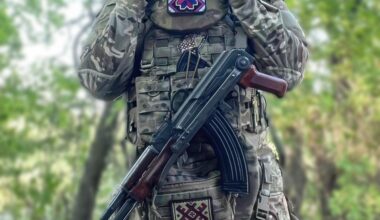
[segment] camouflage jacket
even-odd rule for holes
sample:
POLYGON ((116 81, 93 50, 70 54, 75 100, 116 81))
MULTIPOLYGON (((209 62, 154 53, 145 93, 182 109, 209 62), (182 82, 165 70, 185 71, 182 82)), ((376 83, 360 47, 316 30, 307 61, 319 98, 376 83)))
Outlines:
MULTIPOLYGON (((95 21, 89 37, 86 41, 81 59, 81 64, 78 71, 82 85, 90 91, 96 98, 111 100, 121 95, 127 88, 139 60, 136 60, 136 49, 146 33, 148 23, 143 11, 133 6, 124 6, 123 11, 116 6, 117 0, 107 0, 103 8, 95 21)), ((289 89, 294 88, 302 80, 306 62, 308 57, 308 51, 303 32, 297 21, 287 8, 283 0, 230 0, 232 11, 239 21, 248 37, 248 43, 254 52, 257 68, 261 71, 285 79, 289 85, 289 89)))

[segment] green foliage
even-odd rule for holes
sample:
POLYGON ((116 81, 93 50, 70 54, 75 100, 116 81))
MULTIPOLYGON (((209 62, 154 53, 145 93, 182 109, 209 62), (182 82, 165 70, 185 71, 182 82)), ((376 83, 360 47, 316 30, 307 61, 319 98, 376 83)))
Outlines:
POLYGON ((0 28, 0 45, 3 45, 8 43, 17 36, 17 31, 12 22, 11 18, 6 14, 5 9, 0 7, 0 19, 1 23, 0 28))
MULTIPOLYGON (((377 27, 380 20, 380 2, 375 0, 363 1, 359 0, 337 1, 288 1, 289 5, 294 6, 302 26, 306 28, 306 34, 311 39, 310 43, 312 68, 307 71, 304 83, 283 101, 275 101, 272 106, 276 124, 280 127, 289 146, 296 144, 293 139, 293 132, 287 128, 297 127, 303 139, 304 161, 313 167, 312 171, 318 175, 308 173, 309 181, 307 185, 305 207, 313 207, 308 202, 320 201, 318 207, 322 206, 321 194, 331 193, 327 203, 331 213, 321 213, 324 218, 359 220, 364 219, 378 219, 379 213, 377 209, 380 199, 378 183, 375 178, 379 176, 380 164, 376 162, 380 155, 378 147, 380 122, 379 118, 380 110, 379 93, 380 37, 380 31, 377 27), (320 178, 324 175, 325 170, 320 170, 320 161, 330 161, 336 171, 332 186, 324 185, 320 178)), ((316 209, 305 209, 303 215, 308 219, 314 219, 318 214, 316 209)))
POLYGON ((35 60, 30 66, 24 66, 21 55, 23 48, 31 45, 21 45, 19 36, 27 37, 31 40, 45 42, 53 32, 62 26, 65 21, 58 10, 66 3, 64 1, 47 1, 45 6, 41 1, 27 1, 7 2, 8 8, 1 7, 5 2, 0 2, 0 148, 0 219, 6 216, 10 216, 14 219, 38 220, 43 219, 69 219, 71 201, 76 190, 76 184, 79 180, 79 174, 75 171, 82 168, 91 139, 91 126, 96 118, 91 99, 77 98, 80 87, 76 76, 72 75, 73 69, 57 61, 56 57, 44 60, 35 60), (41 35, 32 24, 33 18, 45 27, 46 32, 41 35))
POLYGON ((0 113, 0 176, 4 181, 0 181, 0 195, 8 195, 7 203, 0 198, 0 213, 8 208, 18 219, 43 219, 48 213, 49 206, 52 210, 53 216, 66 215, 61 219, 67 219, 67 210, 60 210, 65 207, 68 209, 69 201, 74 192, 76 186, 71 183, 74 179, 75 167, 81 167, 85 156, 87 147, 77 149, 79 145, 86 146, 90 143, 89 129, 81 123, 89 124, 92 116, 81 113, 79 117, 69 110, 76 109, 82 111, 90 104, 85 101, 76 99, 76 95, 79 88, 76 78, 61 76, 65 74, 56 67, 49 67, 50 70, 44 70, 52 77, 44 77, 44 81, 38 80, 42 84, 23 87, 23 79, 16 73, 6 80, 5 85, 1 90, 0 101, 2 107, 0 113), (54 101, 44 97, 47 91, 54 94, 54 101), (29 210, 28 218, 23 211, 29 210))
POLYGON ((10 58, 19 48, 19 36, 16 28, 13 22, 13 21, 6 12, 6 10, 4 6, 4 3, 0 3, 0 70, 4 68, 9 64, 10 58), (7 47, 7 45, 11 47, 13 51, 11 53, 7 47))
POLYGON ((376 166, 370 159, 370 157, 366 155, 362 155, 355 158, 344 158, 337 164, 340 169, 341 174, 338 183, 339 187, 333 193, 330 203, 331 210, 334 216, 344 216, 347 220, 364 219, 375 219, 380 215, 380 211, 378 209, 378 204, 380 204, 380 188, 375 184, 368 184, 368 178, 374 179, 377 171, 376 166))

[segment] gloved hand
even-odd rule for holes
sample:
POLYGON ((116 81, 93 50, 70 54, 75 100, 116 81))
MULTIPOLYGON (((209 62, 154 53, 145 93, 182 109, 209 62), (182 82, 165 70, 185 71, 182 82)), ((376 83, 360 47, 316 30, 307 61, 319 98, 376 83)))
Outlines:
POLYGON ((116 0, 116 5, 114 11, 117 15, 122 17, 123 18, 128 18, 132 17, 136 19, 139 23, 143 17, 145 13, 145 8, 147 3, 146 0, 116 0))
POLYGON ((116 5, 110 16, 109 25, 110 28, 107 35, 108 39, 113 39, 109 42, 112 44, 112 52, 115 52, 114 57, 121 60, 124 55, 134 56, 134 49, 137 43, 137 36, 139 32, 139 28, 141 27, 142 20, 145 14, 146 0, 116 0, 116 5))
MULTIPOLYGON (((280 9, 272 4, 271 1, 259 0, 229 0, 232 10, 234 14, 240 21, 243 27, 247 31, 248 36, 253 37, 265 38, 267 36, 259 36, 263 34, 269 33, 278 29, 278 25, 282 25, 281 17, 279 14, 280 9)), ((278 0, 275 2, 283 2, 282 0, 278 0)))
POLYGON ((236 17, 240 20, 242 25, 248 33, 247 34, 251 37, 261 38, 264 42, 267 39, 262 39, 270 35, 274 31, 281 31, 282 27, 290 30, 305 42, 305 37, 301 27, 295 17, 291 14, 283 0, 229 0, 232 10, 236 17))

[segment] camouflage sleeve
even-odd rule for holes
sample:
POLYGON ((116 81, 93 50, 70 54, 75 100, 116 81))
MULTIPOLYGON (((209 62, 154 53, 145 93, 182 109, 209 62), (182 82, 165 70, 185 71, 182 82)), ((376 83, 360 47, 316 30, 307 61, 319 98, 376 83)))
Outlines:
POLYGON ((306 62, 308 58, 308 52, 307 45, 304 34, 297 20, 288 10, 283 0, 229 0, 234 14, 240 21, 249 38, 249 44, 253 50, 256 61, 257 68, 261 71, 284 79, 288 82, 289 89, 291 89, 301 82, 306 62))
POLYGON ((117 0, 107 0, 103 8, 96 18, 89 36, 85 43, 83 53, 81 57, 81 63, 79 67, 78 74, 82 85, 92 93, 95 97, 107 100, 112 100, 124 92, 134 69, 134 61, 138 35, 142 25, 141 20, 144 14, 145 1, 138 0, 139 3, 128 4, 135 1, 117 0))

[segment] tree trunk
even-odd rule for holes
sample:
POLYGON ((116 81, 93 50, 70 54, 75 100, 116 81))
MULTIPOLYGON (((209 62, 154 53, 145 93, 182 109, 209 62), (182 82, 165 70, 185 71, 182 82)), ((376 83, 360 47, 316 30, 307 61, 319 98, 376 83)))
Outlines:
POLYGON ((316 162, 318 167, 317 172, 320 182, 319 188, 320 200, 321 212, 323 219, 330 220, 337 219, 332 216, 332 214, 329 205, 329 200, 331 197, 333 190, 335 190, 337 186, 336 183, 338 176, 338 175, 334 162, 331 158, 326 157, 322 155, 317 155, 316 158, 316 162))
POLYGON ((291 149, 287 149, 289 153, 286 156, 287 159, 285 165, 284 181, 285 185, 285 192, 289 199, 292 203, 294 208, 294 212, 299 216, 302 203, 304 196, 304 190, 307 183, 306 172, 304 168, 303 159, 303 153, 304 141, 301 134, 297 128, 292 127, 287 130, 291 134, 294 139, 293 143, 294 145, 291 149))
POLYGON ((92 215, 95 203, 95 200, 102 174, 106 166, 106 158, 110 151, 114 143, 114 134, 116 133, 118 113, 113 110, 112 103, 107 103, 97 127, 96 134, 93 142, 91 145, 90 151, 80 183, 79 189, 75 200, 71 220, 88 220, 92 219, 92 215))

